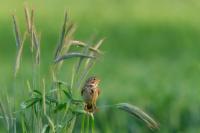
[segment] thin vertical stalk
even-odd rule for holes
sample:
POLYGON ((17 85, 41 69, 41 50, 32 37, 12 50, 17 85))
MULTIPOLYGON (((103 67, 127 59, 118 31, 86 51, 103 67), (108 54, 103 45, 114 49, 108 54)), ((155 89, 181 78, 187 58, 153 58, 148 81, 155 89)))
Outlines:
POLYGON ((90 125, 90 117, 87 113, 87 121, 86 125, 87 123, 86 128, 86 132, 89 133, 90 131, 90 127, 89 129, 90 125))
POLYGON ((91 127, 92 133, 96 132, 95 131, 95 123, 93 114, 89 115, 91 116, 91 121, 92 119, 91 125, 91 127))
POLYGON ((84 114, 83 113, 82 119, 81 132, 82 133, 86 132, 85 131, 85 119, 86 115, 84 114))
POLYGON ((43 99, 42 97, 43 103, 43 110, 45 116, 46 114, 46 105, 45 92, 45 80, 44 79, 42 80, 43 84, 43 99))

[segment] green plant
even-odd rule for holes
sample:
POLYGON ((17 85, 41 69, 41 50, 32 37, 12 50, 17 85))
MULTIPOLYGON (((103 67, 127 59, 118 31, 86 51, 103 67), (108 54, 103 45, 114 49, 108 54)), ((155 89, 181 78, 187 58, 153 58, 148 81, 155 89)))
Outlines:
MULTIPOLYGON (((76 28, 73 23, 69 23, 67 13, 65 13, 64 22, 61 31, 59 40, 56 49, 53 61, 53 63, 50 67, 51 79, 46 79, 40 76, 40 70, 40 46, 40 37, 36 29, 34 22, 34 11, 25 8, 25 12, 27 29, 24 33, 22 38, 16 19, 15 15, 13 15, 13 19, 15 38, 16 39, 17 53, 15 67, 15 76, 17 79, 17 74, 20 68, 21 61, 25 39, 29 41, 31 45, 30 46, 32 57, 32 64, 33 72, 32 79, 27 81, 27 89, 30 93, 30 97, 26 100, 21 103, 21 109, 18 113, 20 117, 19 120, 21 124, 21 128, 22 132, 68 132, 72 132, 78 117, 82 116, 81 132, 94 132, 95 127, 94 118, 94 114, 88 112, 84 110, 84 103, 80 96, 80 88, 83 82, 87 76, 90 70, 102 53, 99 49, 104 39, 99 40, 98 42, 94 44, 90 41, 87 43, 80 41, 74 40, 73 35, 76 28), (71 58, 75 58, 75 62, 72 68, 72 72, 69 76, 71 80, 66 81, 60 80, 60 75, 63 64, 71 58), (47 84, 46 80, 51 80, 49 86, 49 83, 47 84), (77 49, 73 47, 79 47, 77 49)), ((133 116, 134 116, 146 123, 149 128, 154 129, 158 128, 158 124, 154 120, 141 110, 137 107, 126 103, 120 103, 116 104, 103 106, 107 108, 119 109, 128 113, 133 116)), ((0 104, 1 110, 4 115, 5 121, 7 121, 7 117, 2 104, 0 104)), ((13 118, 16 119, 17 115, 13 118)))

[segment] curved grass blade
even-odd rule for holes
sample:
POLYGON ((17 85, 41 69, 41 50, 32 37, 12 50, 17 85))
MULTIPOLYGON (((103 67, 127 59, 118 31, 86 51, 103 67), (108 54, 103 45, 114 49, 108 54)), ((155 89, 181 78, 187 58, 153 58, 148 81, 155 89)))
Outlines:
POLYGON ((59 87, 57 88, 61 89, 61 86, 63 86, 69 90, 70 88, 71 90, 71 86, 67 83, 63 81, 57 80, 52 83, 57 86, 59 87))
POLYGON ((79 100, 73 99, 71 100, 72 104, 80 105, 85 103, 84 102, 83 100, 79 100))
POLYGON ((69 124, 67 128, 67 133, 72 133, 76 122, 76 115, 74 115, 70 121, 67 123, 69 124))
POLYGON ((57 58, 61 50, 64 43, 64 39, 66 34, 66 30, 67 26, 66 28, 67 22, 67 12, 65 12, 64 19, 64 23, 63 24, 61 33, 59 41, 57 45, 56 52, 54 58, 57 58))
POLYGON ((24 9, 25 15, 27 26, 28 31, 30 34, 31 30, 31 25, 30 14, 28 8, 29 7, 25 7, 24 9))
MULTIPOLYGON (((81 41, 76 40, 72 40, 71 43, 73 45, 81 47, 87 47, 87 44, 81 41)), ((89 47, 89 51, 90 50, 99 54, 103 54, 102 53, 100 50, 96 49, 93 47, 89 47)))
POLYGON ((94 50, 98 50, 100 46, 101 46, 105 39, 104 37, 103 39, 99 40, 99 42, 94 46, 94 50))
POLYGON ((42 132, 40 133, 44 133, 48 132, 50 128, 48 124, 45 124, 43 127, 42 132))
POLYGON ((37 90, 33 90, 33 93, 38 94, 40 96, 42 96, 42 93, 41 92, 37 90))
POLYGON ((118 103, 120 104, 116 104, 115 107, 128 113, 132 115, 133 116, 134 116, 145 123, 150 129, 158 129, 159 127, 158 123, 152 118, 140 109, 137 107, 133 105, 126 103, 118 103))
POLYGON ((59 87, 57 87, 57 88, 52 90, 51 92, 56 91, 62 90, 66 96, 70 99, 72 99, 72 93, 70 88, 71 88, 68 84, 62 81, 57 80, 59 81, 54 81, 54 84, 59 87), (65 86, 65 88, 62 88, 61 85, 65 86))
POLYGON ((48 121, 53 133, 56 133, 55 128, 55 126, 53 122, 49 116, 45 114, 46 117, 48 121))
POLYGON ((65 60, 71 58, 77 57, 90 58, 94 58, 96 57, 92 56, 80 53, 69 53, 60 57, 56 58, 54 62, 57 63, 63 60, 65 60))
MULTIPOLYGON (((78 90, 81 86, 81 84, 82 82, 89 72, 89 71, 95 63, 95 60, 87 59, 85 62, 85 68, 81 75, 80 74, 80 79, 78 83, 78 88, 77 86, 78 90)), ((98 49, 101 45, 103 43, 104 39, 100 39, 102 40, 99 40, 97 44, 93 47, 95 49, 93 50, 98 50, 98 49)), ((88 55, 93 56, 96 58, 97 58, 97 53, 91 53, 88 55)))
MULTIPOLYGON (((100 39, 102 40, 99 40, 97 44, 93 47, 94 50, 98 50, 99 48, 102 44, 104 40, 105 39, 100 39)), ((91 60, 90 59, 86 59, 88 60, 85 62, 85 67, 87 70, 87 67, 90 68, 89 65, 91 60)), ((89 55, 93 56, 97 56, 97 53, 92 53, 89 55)))
POLYGON ((57 104, 54 110, 55 113, 62 110, 67 107, 67 103, 59 103, 61 104, 57 104))
POLYGON ((30 99, 24 102, 22 102, 21 107, 22 109, 26 109, 30 107, 42 99, 38 98, 33 98, 31 99, 30 99))
POLYGON ((20 48, 21 42, 21 40, 22 42, 21 37, 18 25, 16 20, 16 16, 15 15, 11 16, 13 17, 14 31, 15 35, 16 43, 17 48, 20 48))
MULTIPOLYGON (((84 57, 80 57, 78 61, 75 69, 75 74, 77 74, 73 76, 76 76, 73 78, 77 78, 76 77, 78 78, 79 70, 80 72, 81 64, 83 63, 84 57)), ((82 54, 87 54, 88 56, 89 51, 88 53, 89 49, 89 48, 91 44, 87 44, 86 47, 85 46, 82 52, 82 54)), ((76 79, 74 79, 74 80, 75 80, 76 79)), ((77 79, 77 80, 78 80, 79 79, 77 79)))
POLYGON ((15 74, 15 78, 20 67, 20 64, 22 55, 24 42, 26 38, 26 32, 25 32, 23 37, 23 41, 21 43, 17 52, 16 60, 15 67, 15 73, 14 76, 15 74))
POLYGON ((66 90, 62 89, 64 93, 67 97, 67 98, 72 99, 72 94, 67 92, 66 90))
MULTIPOLYGON (((59 54, 59 55, 56 56, 55 59, 59 57, 57 56, 61 55, 59 56, 66 54, 64 53, 68 53, 69 50, 71 45, 70 42, 70 41, 73 36, 74 31, 75 33, 76 27, 73 23, 70 23, 68 27, 67 28, 65 35, 64 41, 62 45, 58 54, 59 54)), ((60 69, 63 63, 63 61, 62 61, 60 63, 59 61, 58 67, 58 71, 60 69)))
POLYGON ((40 45, 39 36, 38 38, 37 34, 35 30, 33 30, 33 42, 36 49, 36 64, 40 64, 40 45))
POLYGON ((15 15, 11 16, 13 17, 14 33, 15 35, 17 50, 18 48, 16 59, 15 70, 15 74, 14 75, 16 76, 18 71, 20 67, 21 55, 22 55, 23 47, 24 42, 26 37, 26 32, 25 32, 22 40, 21 37, 18 25, 17 24, 15 15))
POLYGON ((86 67, 80 76, 80 78, 77 84, 77 87, 79 90, 83 81, 86 77, 93 65, 94 65, 95 61, 94 59, 93 61, 89 61, 89 63, 87 67, 87 69, 86 67))
POLYGON ((76 114, 76 115, 79 114, 87 115, 89 113, 87 112, 86 111, 81 109, 82 110, 73 110, 72 112, 76 114))
POLYGON ((32 33, 32 29, 34 24, 33 23, 34 15, 34 11, 35 10, 31 9, 31 16, 30 14, 28 6, 25 6, 24 9, 25 16, 27 28, 27 30, 31 35, 32 33))

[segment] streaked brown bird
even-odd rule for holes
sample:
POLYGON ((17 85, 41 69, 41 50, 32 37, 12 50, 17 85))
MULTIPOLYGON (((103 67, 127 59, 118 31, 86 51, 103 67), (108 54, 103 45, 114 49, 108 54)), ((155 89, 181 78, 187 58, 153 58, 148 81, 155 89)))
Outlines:
POLYGON ((85 103, 85 107, 84 109, 89 112, 95 112, 97 110, 96 106, 96 102, 100 93, 100 88, 99 90, 98 85, 100 81, 97 77, 93 76, 93 77, 88 78, 88 81, 87 79, 82 89, 81 90, 81 94, 85 103))

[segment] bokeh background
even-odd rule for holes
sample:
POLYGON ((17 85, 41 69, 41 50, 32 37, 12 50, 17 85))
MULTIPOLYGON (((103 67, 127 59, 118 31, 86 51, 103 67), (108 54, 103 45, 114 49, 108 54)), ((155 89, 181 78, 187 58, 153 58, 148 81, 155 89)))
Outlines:
MULTIPOLYGON (((98 104, 112 104, 120 102, 127 102, 138 106, 153 116, 160 124, 160 132, 165 133, 195 133, 200 132, 200 98, 199 94, 200 90, 200 17, 200 1, 196 0, 97 0, 78 0, 74 1, 64 0, 59 0, 55 1, 51 0, 33 0, 25 1, 21 0, 7 1, 0 0, 0 91, 8 93, 11 97, 13 94, 13 71, 16 52, 15 40, 13 34, 12 20, 11 16, 14 12, 18 17, 21 29, 24 29, 25 21, 23 9, 25 4, 27 4, 35 9, 37 29, 42 33, 42 70, 45 74, 47 70, 46 66, 52 63, 52 57, 59 35, 64 14, 65 9, 67 9, 71 19, 78 27, 75 36, 76 39, 87 41, 94 33, 98 38, 107 37, 102 47, 105 54, 102 59, 96 64, 91 73, 97 75, 101 78, 101 87, 102 93, 98 104)), ((101 111, 96 114, 96 131, 103 132, 150 132, 142 123, 119 111, 101 111)), ((20 80, 25 82, 27 77, 32 74, 28 66, 23 68, 23 73, 20 80)), ((17 88, 16 93, 19 98, 16 102, 18 105, 24 98, 22 88, 17 88)), ((26 50, 24 51, 23 62, 28 62, 30 56, 26 50)))

